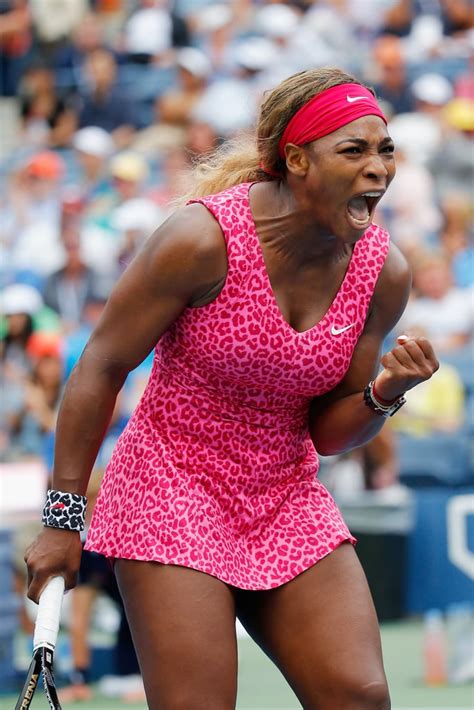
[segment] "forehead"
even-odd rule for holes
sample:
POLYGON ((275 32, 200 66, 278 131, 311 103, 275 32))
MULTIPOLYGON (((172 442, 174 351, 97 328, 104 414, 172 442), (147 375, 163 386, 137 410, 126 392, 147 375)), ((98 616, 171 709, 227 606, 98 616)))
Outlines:
POLYGON ((378 143, 383 140, 390 137, 386 123, 378 116, 372 115, 368 115, 359 118, 341 127, 335 131, 312 142, 315 148, 323 148, 333 146, 343 141, 358 140, 363 140, 369 143, 378 143))

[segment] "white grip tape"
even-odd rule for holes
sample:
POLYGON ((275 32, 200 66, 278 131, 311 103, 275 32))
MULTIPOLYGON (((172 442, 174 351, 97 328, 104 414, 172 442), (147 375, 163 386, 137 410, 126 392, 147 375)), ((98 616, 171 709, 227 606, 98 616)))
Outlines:
POLYGON ((56 643, 59 627, 61 608, 65 585, 64 578, 59 576, 51 579, 44 589, 40 597, 38 611, 35 626, 33 644, 34 650, 41 646, 47 646, 54 650, 56 643))

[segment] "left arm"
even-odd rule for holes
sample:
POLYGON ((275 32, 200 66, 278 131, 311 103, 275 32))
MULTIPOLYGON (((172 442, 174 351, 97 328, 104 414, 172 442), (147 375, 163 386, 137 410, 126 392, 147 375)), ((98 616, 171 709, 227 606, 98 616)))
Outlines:
POLYGON ((396 246, 392 244, 374 292, 370 313, 363 332, 354 351, 350 367, 342 381, 329 393, 312 401, 310 413, 310 434, 317 450, 322 455, 339 454, 369 442, 381 430, 385 419, 370 409, 364 402, 363 391, 368 382, 375 379, 377 395, 384 400, 391 401, 421 382, 430 378, 439 366, 431 346, 426 338, 399 336, 397 345, 380 359, 381 348, 385 337, 391 331, 403 312, 407 302, 411 286, 411 275, 405 259, 396 246), (377 375, 380 362, 384 369, 377 375))

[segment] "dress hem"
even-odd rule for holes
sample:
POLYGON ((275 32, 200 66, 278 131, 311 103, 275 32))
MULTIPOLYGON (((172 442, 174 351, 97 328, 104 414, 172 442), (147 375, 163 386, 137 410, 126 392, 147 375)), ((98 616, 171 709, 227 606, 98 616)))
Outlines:
POLYGON ((88 551, 104 555, 113 564, 116 560, 121 559, 149 562, 154 562, 165 565, 172 565, 194 570, 211 576, 228 585, 237 589, 248 591, 266 591, 277 588, 287 583, 312 567, 330 554, 341 545, 347 542, 355 546, 357 542, 356 538, 350 534, 343 537, 339 540, 335 540, 328 545, 328 551, 324 554, 316 558, 307 564, 302 565, 296 573, 292 572, 288 575, 283 576, 280 580, 269 586, 256 585, 256 584, 244 586, 233 582, 224 575, 214 573, 209 569, 205 569, 205 565, 200 566, 188 563, 174 562, 170 560, 151 558, 143 556, 119 553, 113 554, 108 554, 100 549, 100 545, 94 545, 90 547, 86 545, 84 549, 88 551))

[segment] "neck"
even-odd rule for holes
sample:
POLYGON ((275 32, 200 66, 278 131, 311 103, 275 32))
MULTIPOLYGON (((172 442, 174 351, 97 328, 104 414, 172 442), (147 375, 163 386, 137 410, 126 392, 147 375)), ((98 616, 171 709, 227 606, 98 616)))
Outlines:
POLYGON ((345 257, 351 250, 350 246, 342 242, 315 223, 312 207, 303 195, 299 196, 282 181, 273 181, 261 184, 264 189, 252 201, 252 209, 256 227, 261 243, 271 248, 282 258, 296 267, 315 266, 317 262, 323 266, 338 262, 345 257))

